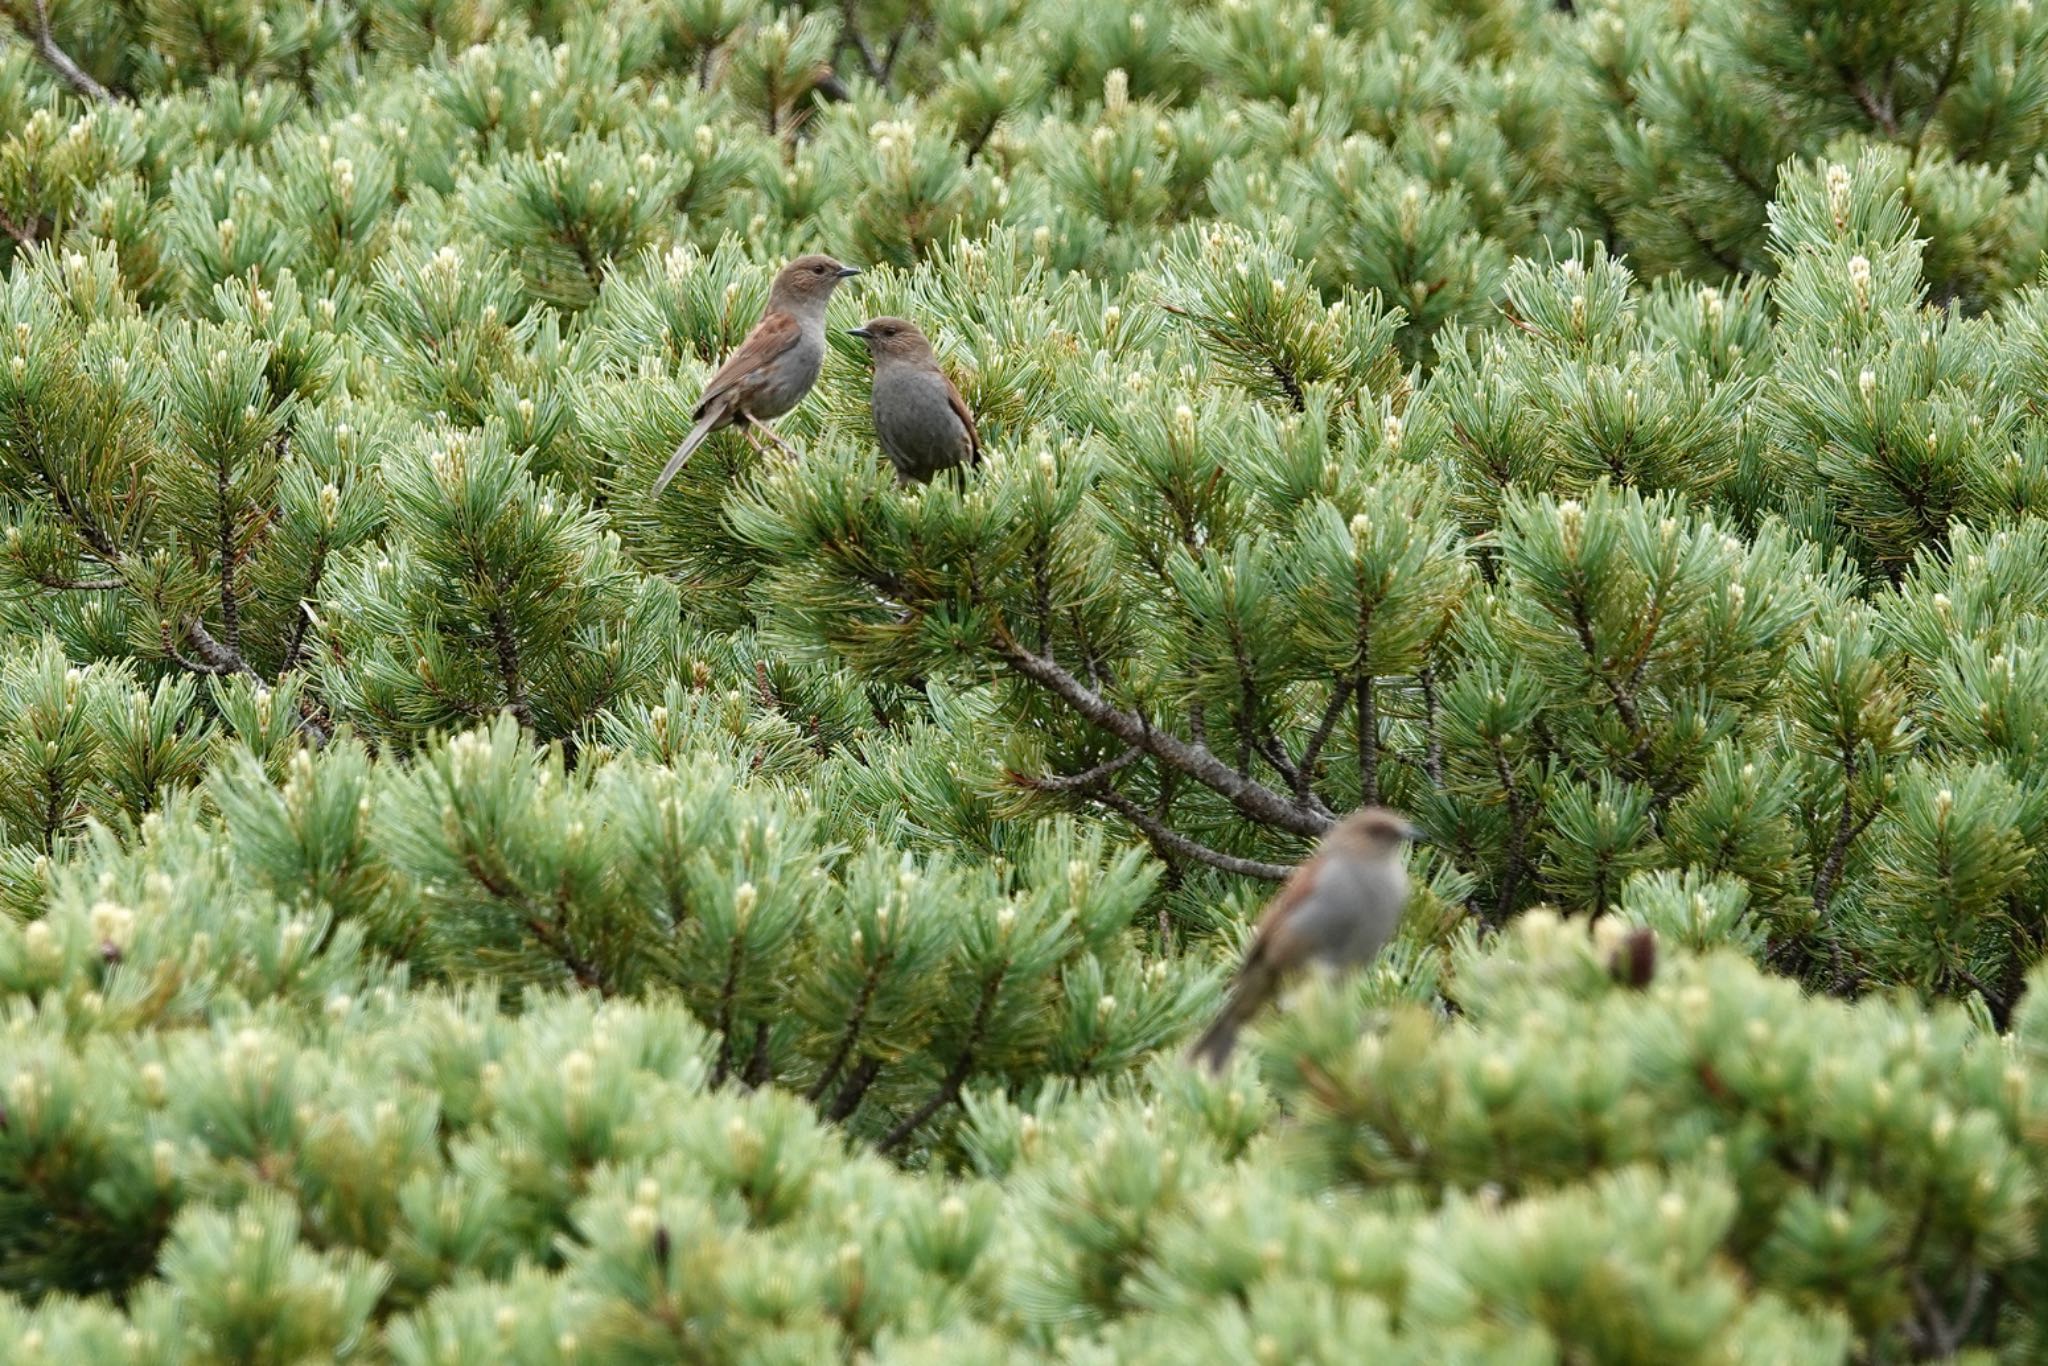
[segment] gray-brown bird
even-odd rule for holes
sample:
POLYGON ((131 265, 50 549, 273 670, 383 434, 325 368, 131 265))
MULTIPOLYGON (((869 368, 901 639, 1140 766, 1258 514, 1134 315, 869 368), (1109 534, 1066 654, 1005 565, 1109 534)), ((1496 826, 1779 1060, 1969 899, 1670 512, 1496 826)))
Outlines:
POLYGON ((1297 868, 1263 911, 1226 1003, 1218 1018, 1191 1048, 1189 1056, 1220 1072, 1229 1058, 1241 1027, 1273 999, 1294 974, 1313 963, 1343 969, 1369 963, 1394 936, 1408 901, 1409 885, 1402 858, 1404 845, 1426 838, 1411 823, 1392 811, 1371 806, 1352 813, 1329 832, 1316 852, 1297 868))
POLYGON ((796 453, 767 423, 793 409, 816 383, 825 351, 825 315, 831 295, 841 281, 861 272, 826 255, 812 254, 790 261, 775 278, 763 317, 710 380, 693 414, 694 424, 653 484, 652 496, 658 496, 704 439, 729 426, 738 427, 757 450, 761 448, 753 433, 757 428, 790 455, 796 453))
POLYGON ((928 340, 916 325, 902 318, 878 317, 849 332, 865 341, 874 363, 871 406, 877 438, 897 473, 899 485, 928 481, 941 470, 980 463, 981 449, 974 419, 958 390, 939 365, 928 340))

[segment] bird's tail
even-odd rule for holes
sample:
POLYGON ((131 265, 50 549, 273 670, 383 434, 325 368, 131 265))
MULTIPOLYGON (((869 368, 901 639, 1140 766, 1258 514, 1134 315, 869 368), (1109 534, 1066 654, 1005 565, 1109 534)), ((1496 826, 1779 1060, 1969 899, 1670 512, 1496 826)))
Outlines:
POLYGON ((708 437, 718 418, 715 413, 708 412, 700 418, 676 449, 652 486, 650 497, 658 497, 680 470, 693 452, 708 437))
POLYGON ((1220 1073, 1227 1064, 1236 1044, 1240 1029, 1267 1001, 1273 990, 1272 974, 1262 964, 1254 963, 1241 973, 1217 1018, 1189 1049, 1188 1059, 1204 1064, 1213 1072, 1220 1073))
POLYGON ((1236 1044, 1239 1024, 1227 1007, 1189 1049, 1188 1060, 1205 1065, 1212 1073, 1220 1073, 1227 1064, 1236 1044))

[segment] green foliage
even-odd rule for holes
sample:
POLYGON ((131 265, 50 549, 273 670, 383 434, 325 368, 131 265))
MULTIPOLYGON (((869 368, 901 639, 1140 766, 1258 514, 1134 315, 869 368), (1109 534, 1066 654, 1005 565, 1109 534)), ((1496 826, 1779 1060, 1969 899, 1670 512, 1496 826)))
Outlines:
POLYGON ((2048 13, 2027 4, 1434 0, 875 0, 786 6, 750 0, 0 0, 0 1343, 23 1361, 1197 1360, 2030 1361, 2048 1351, 2038 992, 2048 920, 2048 13), (1408 810, 1434 835, 1400 939, 1361 977, 1304 983, 1221 1079, 1178 1065, 1266 894, 1343 810, 1376 800, 1408 810), (797 461, 715 435, 658 501, 645 492, 788 256, 811 249, 864 267, 834 298, 820 383, 779 425, 797 461), (986 459, 969 477, 899 490, 871 438, 863 318, 914 317, 976 416, 986 459))

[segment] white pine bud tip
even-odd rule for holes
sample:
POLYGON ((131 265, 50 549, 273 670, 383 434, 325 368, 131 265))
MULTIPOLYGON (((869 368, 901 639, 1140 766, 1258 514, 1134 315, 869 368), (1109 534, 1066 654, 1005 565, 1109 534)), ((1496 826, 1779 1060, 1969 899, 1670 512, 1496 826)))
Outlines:
POLYGON ((656 1211, 644 1205, 635 1205, 629 1211, 626 1217, 627 1228, 636 1239, 644 1241, 652 1238, 658 1225, 658 1217, 656 1211))
POLYGON ((1371 534, 1371 523, 1368 515, 1364 513, 1355 514, 1350 520, 1349 525, 1350 533, 1354 539, 1361 540, 1365 539, 1371 534))
POLYGON ((1383 434, 1385 442, 1390 448, 1398 448, 1401 444, 1405 429, 1403 419, 1397 415, 1388 414, 1383 421, 1383 434))
POLYGON ((1860 371, 1858 379, 1858 388, 1863 398, 1867 400, 1873 396, 1876 385, 1876 376, 1874 370, 1866 368, 1860 371))
POLYGON ((111 901, 103 900, 95 903, 89 913, 90 932, 96 943, 112 945, 117 948, 125 947, 134 924, 135 914, 131 909, 111 901))
POLYGON ((589 1054, 581 1050, 572 1050, 560 1063, 558 1073, 564 1085, 579 1089, 589 1084, 594 1072, 594 1063, 589 1054))
POLYGON ((734 896, 734 910, 736 918, 743 924, 758 904, 758 891, 752 882, 744 882, 736 890, 734 896))

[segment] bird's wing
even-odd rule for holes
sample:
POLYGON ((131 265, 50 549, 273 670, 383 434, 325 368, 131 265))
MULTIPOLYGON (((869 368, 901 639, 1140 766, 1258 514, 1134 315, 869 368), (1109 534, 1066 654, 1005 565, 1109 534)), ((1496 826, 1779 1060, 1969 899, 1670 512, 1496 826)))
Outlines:
POLYGON ((955 384, 942 373, 948 402, 964 429, 967 436, 969 448, 969 463, 975 465, 980 463, 982 451, 977 428, 972 414, 955 384))
POLYGON ((1293 935, 1290 923, 1293 913, 1310 896, 1324 857, 1318 853, 1297 867, 1262 911, 1240 970, 1241 978, 1293 935))
POLYGON ((693 417, 702 418, 720 398, 737 401, 743 411, 748 388, 755 382, 759 371, 796 345, 802 330, 793 316, 783 312, 770 312, 757 324, 708 382, 693 417))

